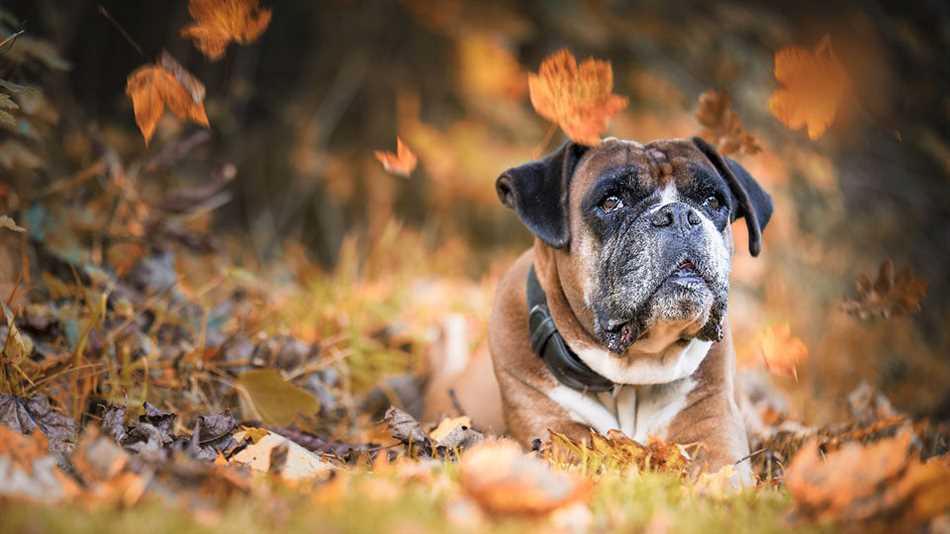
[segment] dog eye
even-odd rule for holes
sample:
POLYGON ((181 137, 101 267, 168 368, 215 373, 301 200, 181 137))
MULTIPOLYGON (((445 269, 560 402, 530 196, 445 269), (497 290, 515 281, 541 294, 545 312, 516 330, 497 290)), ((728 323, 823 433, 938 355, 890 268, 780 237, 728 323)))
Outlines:
POLYGON ((608 213, 614 211, 623 207, 623 202, 618 196, 612 195, 602 201, 600 206, 603 211, 608 213))
POLYGON ((711 209, 716 210, 720 209, 722 207, 722 203, 717 195, 713 195, 708 197, 704 200, 703 205, 711 209))

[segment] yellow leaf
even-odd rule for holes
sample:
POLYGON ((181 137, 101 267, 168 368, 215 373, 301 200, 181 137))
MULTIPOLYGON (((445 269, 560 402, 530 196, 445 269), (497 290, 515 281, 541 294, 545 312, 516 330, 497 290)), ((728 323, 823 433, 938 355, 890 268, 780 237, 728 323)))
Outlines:
POLYGON ((189 0, 189 12, 196 22, 181 30, 181 35, 194 41, 196 47, 205 55, 213 61, 219 60, 223 56, 228 45, 233 41, 243 44, 248 44, 256 40, 268 26, 271 19, 271 10, 261 8, 258 0, 189 0))
POLYGON ((288 426, 300 415, 312 416, 318 412, 320 408, 319 401, 307 391, 285 380, 277 369, 256 369, 245 372, 238 377, 236 384, 243 394, 242 398, 250 404, 251 414, 257 416, 265 423, 281 427, 288 426))
POLYGON ((9 230, 20 233, 24 233, 27 231, 22 227, 18 226, 14 220, 10 217, 6 215, 0 215, 0 228, 9 230))
POLYGON ((154 133, 155 128, 166 107, 179 118, 188 119, 207 127, 209 123, 204 107, 205 87, 165 51, 157 63, 143 66, 134 71, 128 78, 126 91, 132 101, 137 123, 147 144, 154 133))
POLYGON ((776 80, 784 86, 773 92, 768 102, 769 111, 779 120, 792 130, 807 127, 808 136, 813 140, 819 139, 834 121, 839 106, 845 96, 850 90, 851 82, 844 68, 832 50, 830 38, 826 35, 812 51, 799 47, 787 47, 776 52, 774 72, 776 80))
POLYGON ((627 107, 629 101, 624 97, 613 94, 613 74, 610 62, 588 58, 579 65, 573 55, 565 48, 548 57, 542 62, 537 75, 529 75, 529 90, 531 103, 536 111, 545 118, 558 124, 569 138, 578 143, 593 146, 600 143, 601 135, 607 128, 607 123, 613 115, 627 107))
POLYGON ((395 154, 385 151, 374 151, 374 156, 383 166, 385 170, 389 173, 408 177, 416 167, 418 160, 416 155, 403 142, 397 135, 397 150, 395 154))

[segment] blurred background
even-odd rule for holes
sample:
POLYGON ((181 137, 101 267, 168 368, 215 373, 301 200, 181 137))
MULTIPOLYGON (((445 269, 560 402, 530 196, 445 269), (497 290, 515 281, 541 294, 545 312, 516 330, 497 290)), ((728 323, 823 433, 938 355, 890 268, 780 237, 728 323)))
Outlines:
MULTIPOLYGON (((904 412, 950 419, 950 144, 947 52, 950 41, 950 6, 945 2, 690 2, 405 0, 368 2, 283 0, 263 1, 274 12, 269 28, 255 44, 230 47, 222 61, 211 63, 178 33, 190 20, 186 1, 3 0, 2 10, 16 18, 2 21, 0 39, 22 27, 26 31, 0 61, 0 79, 42 88, 17 125, 0 134, 0 206, 56 251, 121 274, 156 252, 143 225, 136 240, 97 240, 95 228, 131 227, 159 208, 174 214, 175 191, 202 197, 202 207, 165 230, 194 254, 176 256, 174 268, 198 301, 214 293, 200 289, 228 264, 306 291, 266 290, 268 328, 314 343, 349 334, 344 350, 363 353, 373 370, 360 383, 413 366, 437 345, 446 313, 467 323, 466 345, 472 353, 485 353, 485 323, 496 277, 532 238, 497 200, 493 181, 504 169, 540 156, 564 140, 530 105, 527 78, 547 55, 566 46, 580 59, 592 56, 613 63, 614 92, 629 98, 629 107, 612 119, 609 135, 641 141, 696 135, 703 129, 696 117, 699 95, 708 90, 723 91, 762 151, 734 156, 764 185, 776 201, 762 256, 751 259, 739 228, 730 313, 741 368, 759 372, 765 367, 763 350, 763 334, 783 325, 808 348, 794 376, 775 376, 793 416, 820 424, 843 414, 847 394, 863 380, 882 391, 904 412), (786 127, 768 112, 768 97, 778 86, 773 73, 775 51, 787 46, 813 47, 827 34, 854 83, 854 96, 842 105, 834 125, 818 141, 786 127), (125 86, 128 74, 166 49, 206 85, 210 131, 166 115, 148 148, 136 128, 125 86), (874 279, 887 259, 928 285, 921 305, 885 317, 842 304, 861 298, 855 282, 863 272, 874 279), (408 178, 388 175, 373 157, 373 150, 394 150, 397 134, 419 157, 418 169, 408 178), (105 223, 82 209, 110 213, 94 202, 95 194, 68 186, 93 176, 102 187, 134 191, 134 202, 117 202, 105 223), (405 356, 373 341, 392 335, 420 340, 405 356), (36 217, 58 220, 71 228, 38 236, 36 217), (34 209, 55 196, 58 208, 34 209), (203 198, 201 187, 225 184, 203 198)), ((13 284, 23 266, 15 237, 6 236, 0 283, 13 284)))

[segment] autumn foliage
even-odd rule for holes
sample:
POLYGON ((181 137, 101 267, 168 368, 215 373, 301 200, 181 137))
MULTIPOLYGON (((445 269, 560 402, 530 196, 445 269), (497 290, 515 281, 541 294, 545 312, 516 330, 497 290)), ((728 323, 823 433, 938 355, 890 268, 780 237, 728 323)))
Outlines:
POLYGON ((628 105, 627 98, 613 94, 613 73, 610 62, 588 58, 579 64, 569 50, 560 50, 544 59, 537 74, 529 74, 528 81, 531 102, 535 110, 542 116, 558 125, 570 139, 581 144, 596 145, 600 143, 601 135, 607 128, 609 119, 628 105))
POLYGON ((156 127, 166 108, 179 118, 187 119, 207 127, 209 123, 204 106, 205 87, 166 52, 163 52, 156 64, 142 66, 130 75, 127 81, 126 91, 132 101, 136 121, 147 144, 151 140, 156 127))
POLYGON ((212 61, 220 60, 231 42, 246 44, 252 43, 265 31, 271 20, 271 9, 261 9, 259 0, 189 0, 189 11, 195 22, 181 30, 181 35, 194 41, 196 47, 212 61))

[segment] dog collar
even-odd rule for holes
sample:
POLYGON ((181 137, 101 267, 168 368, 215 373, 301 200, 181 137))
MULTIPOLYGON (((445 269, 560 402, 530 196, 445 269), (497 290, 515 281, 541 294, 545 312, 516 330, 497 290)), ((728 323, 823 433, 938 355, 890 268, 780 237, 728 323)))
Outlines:
POLYGON ((529 333, 532 350, 537 354, 560 383, 573 389, 590 392, 604 392, 612 390, 615 384, 590 368, 570 349, 558 331, 547 305, 546 296, 540 284, 533 265, 528 274, 526 287, 527 301, 529 309, 529 333))

